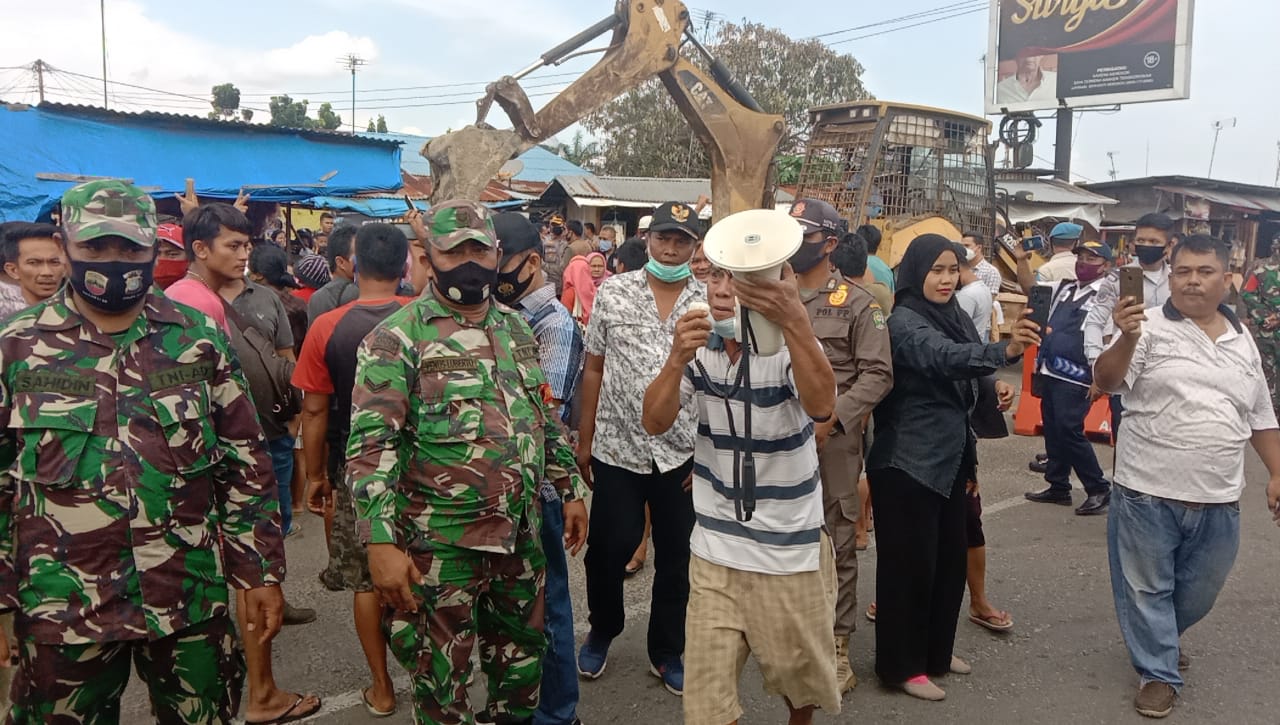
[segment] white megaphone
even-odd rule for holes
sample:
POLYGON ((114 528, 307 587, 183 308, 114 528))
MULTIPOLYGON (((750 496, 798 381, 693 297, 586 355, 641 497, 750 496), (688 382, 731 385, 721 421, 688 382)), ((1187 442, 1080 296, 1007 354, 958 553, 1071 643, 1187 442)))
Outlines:
MULTIPOLYGON (((780 279, 783 265, 799 248, 803 241, 803 229, 797 220, 784 211, 768 209, 754 209, 739 212, 723 218, 707 231, 703 244, 704 254, 713 264, 736 274, 747 274, 768 279, 780 279)), ((738 306, 738 342, 744 345, 750 344, 746 333, 748 320, 754 341, 753 352, 762 356, 775 355, 782 346, 782 329, 758 313, 738 306)))

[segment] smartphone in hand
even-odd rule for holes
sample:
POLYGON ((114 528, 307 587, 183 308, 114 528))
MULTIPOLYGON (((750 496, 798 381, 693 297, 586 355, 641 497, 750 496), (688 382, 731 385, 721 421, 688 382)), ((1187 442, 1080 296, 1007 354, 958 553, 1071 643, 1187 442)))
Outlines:
POLYGON ((1031 289, 1028 299, 1027 307, 1031 310, 1027 317, 1038 324, 1040 328, 1040 334, 1044 335, 1048 322, 1053 300, 1054 287, 1044 285, 1036 285, 1031 289))
POLYGON ((1022 241, 1023 250, 1029 252, 1042 252, 1045 248, 1045 242, 1043 236, 1039 235, 1024 238, 1022 241))
POLYGON ((1144 303, 1144 289, 1143 270, 1137 267, 1121 267, 1119 271, 1119 297, 1122 299, 1126 297, 1133 297, 1137 303, 1144 303))

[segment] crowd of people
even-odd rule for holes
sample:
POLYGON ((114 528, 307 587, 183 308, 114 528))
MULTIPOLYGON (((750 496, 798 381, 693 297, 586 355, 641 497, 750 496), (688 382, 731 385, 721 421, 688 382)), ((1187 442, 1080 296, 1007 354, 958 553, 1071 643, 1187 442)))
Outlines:
POLYGON ((55 224, 11 222, 0 227, 0 565, 1 663, 13 656, 10 722, 116 721, 132 662, 147 687, 157 722, 295 722, 318 713, 321 698, 276 684, 272 642, 282 625, 313 622, 316 612, 286 601, 284 543, 309 511, 321 520, 329 559, 319 579, 328 590, 352 592, 351 617, 371 678, 360 699, 375 718, 398 711, 391 660, 411 674, 411 706, 418 723, 577 723, 581 687, 606 675, 611 645, 625 629, 624 580, 654 558, 646 641, 650 673, 681 701, 687 724, 724 725, 743 717, 737 685, 748 656, 757 661, 768 692, 785 699, 792 725, 837 712, 856 683, 850 639, 862 615, 875 623, 874 669, 881 683, 927 701, 946 697, 940 678, 974 671, 954 650, 966 587, 971 623, 1007 633, 1014 618, 988 601, 977 439, 1008 435, 1004 417, 1018 392, 995 374, 1034 350, 1034 394, 1040 399, 1047 455, 1032 462, 1048 486, 1025 494, 1033 502, 1070 505, 1072 471, 1087 493, 1077 515, 1106 515, 1114 606, 1139 684, 1134 708, 1153 718, 1170 714, 1188 662, 1178 637, 1209 612, 1237 555, 1245 444, 1252 444, 1270 473, 1267 504, 1280 521, 1280 437, 1273 402, 1280 274, 1264 265, 1246 286, 1247 316, 1227 306, 1228 250, 1210 236, 1175 237, 1173 220, 1155 213, 1138 220, 1133 252, 1144 292, 1122 291, 1116 250, 1067 221, 1050 233, 1052 257, 1036 271, 1020 246, 1009 248, 1024 292, 1046 284, 1050 310, 1027 309, 999 335, 1000 272, 984 257, 992 242, 975 233, 914 238, 894 271, 879 257, 880 230, 850 226, 827 201, 801 198, 786 211, 802 239, 778 280, 731 272, 707 256, 700 204, 663 203, 624 241, 623 228, 489 210, 474 200, 450 200, 404 217, 411 234, 392 224, 336 225, 332 215, 292 239, 246 214, 246 206, 181 197, 182 218, 161 219, 150 196, 126 181, 94 180, 66 191, 55 224), (1108 480, 1083 432, 1090 404, 1110 393, 1118 457, 1108 480), (567 559, 583 553, 588 629, 577 647, 567 559), (858 557, 876 536, 875 602, 858 610, 858 557), (781 331, 780 351, 761 353, 746 308, 781 331), (487 678, 487 702, 469 701, 473 658, 487 678))

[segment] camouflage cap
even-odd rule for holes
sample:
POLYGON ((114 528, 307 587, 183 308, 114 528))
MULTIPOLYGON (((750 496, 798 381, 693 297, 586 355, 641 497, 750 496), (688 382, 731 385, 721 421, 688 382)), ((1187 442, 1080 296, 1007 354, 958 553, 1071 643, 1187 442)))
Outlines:
POLYGON ((449 250, 468 240, 473 240, 490 247, 497 247, 496 235, 491 212, 480 203, 468 200, 450 200, 431 207, 425 215, 425 220, 429 241, 436 249, 449 250))
POLYGON ((154 247, 157 236, 157 218, 154 200, 135 185, 121 180, 105 179, 80 184, 66 191, 62 199, 62 222, 68 242, 83 241, 106 236, 119 236, 144 247, 154 247))

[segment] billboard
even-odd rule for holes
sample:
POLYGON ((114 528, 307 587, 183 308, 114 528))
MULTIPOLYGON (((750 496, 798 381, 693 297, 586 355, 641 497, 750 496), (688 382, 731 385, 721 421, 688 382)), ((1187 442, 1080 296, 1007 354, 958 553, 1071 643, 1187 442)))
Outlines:
POLYGON ((992 0, 991 35, 986 67, 986 113, 991 114, 1059 108, 1183 99, 1189 96, 1190 54, 1193 0, 992 0))

